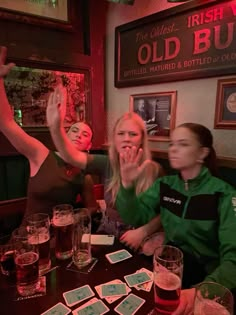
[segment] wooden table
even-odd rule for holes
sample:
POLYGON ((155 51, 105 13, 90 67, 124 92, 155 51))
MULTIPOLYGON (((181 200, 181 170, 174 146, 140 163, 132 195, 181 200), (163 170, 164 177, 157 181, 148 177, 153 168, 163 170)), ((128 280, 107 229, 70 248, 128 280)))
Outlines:
MULTIPOLYGON (((62 293, 68 291, 86 284, 89 284, 94 292, 96 297, 99 298, 94 287, 99 284, 105 283, 114 279, 119 279, 125 282, 124 277, 125 275, 130 274, 143 267, 152 270, 152 258, 133 253, 133 257, 117 264, 110 264, 105 257, 105 254, 125 247, 118 242, 111 246, 92 246, 92 256, 98 258, 98 261, 92 270, 92 271, 87 274, 78 272, 68 271, 66 268, 70 260, 64 261, 59 261, 54 258, 52 252, 52 265, 59 265, 60 267, 52 271, 46 275, 47 287, 46 295, 19 301, 13 301, 15 292, 15 287, 7 276, 0 275, 0 303, 1 301, 0 312, 1 315, 24 315, 39 315, 51 307, 59 302, 65 303, 62 293)), ((145 299, 146 301, 136 314, 139 315, 144 315, 149 313, 153 308, 153 287, 151 292, 139 291, 133 288, 131 292, 145 299)), ((109 304, 104 300, 103 300, 110 310, 107 314, 117 314, 113 309, 121 302, 123 298, 111 304, 109 304)), ((84 302, 76 305, 71 308, 73 310, 84 302)), ((84 303, 88 301, 87 299, 84 303)))

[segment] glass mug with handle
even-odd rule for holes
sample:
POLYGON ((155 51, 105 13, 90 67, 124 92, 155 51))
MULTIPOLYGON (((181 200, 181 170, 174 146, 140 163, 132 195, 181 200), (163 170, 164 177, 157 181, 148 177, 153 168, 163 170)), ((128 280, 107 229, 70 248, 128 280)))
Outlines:
POLYGON ((62 205, 58 205, 53 208, 53 217, 52 221, 55 232, 55 254, 56 258, 62 260, 70 258, 72 255, 72 237, 74 221, 73 212, 73 208, 71 205, 67 204, 60 204, 62 205))
POLYGON ((15 264, 14 260, 16 245, 17 243, 13 241, 9 242, 10 243, 0 245, 0 265, 2 274, 5 275, 10 276, 15 275, 15 264))
POLYGON ((39 261, 39 269, 40 273, 42 273, 50 269, 51 265, 50 252, 50 219, 48 214, 40 213, 36 213, 38 214, 33 214, 29 216, 26 218, 28 231, 31 236, 30 238, 32 242, 38 241, 39 261))
POLYGON ((194 315, 215 315, 213 314, 222 315, 233 315, 233 304, 234 306, 233 296, 230 290, 220 284, 213 282, 201 282, 196 288, 195 300, 194 305, 194 315))
POLYGON ((155 312, 160 315, 165 315, 172 314, 177 308, 179 304, 180 300, 180 296, 182 280, 183 268, 183 253, 178 248, 171 246, 167 245, 163 245, 156 248, 153 256, 153 263, 154 267, 153 271, 154 279, 154 292, 155 308, 155 312))

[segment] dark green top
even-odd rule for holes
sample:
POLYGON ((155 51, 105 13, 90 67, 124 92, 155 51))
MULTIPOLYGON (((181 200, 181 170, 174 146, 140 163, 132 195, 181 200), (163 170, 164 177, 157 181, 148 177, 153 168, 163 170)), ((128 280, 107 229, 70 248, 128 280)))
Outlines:
POLYGON ((29 178, 28 187, 28 191, 27 195, 28 199, 27 206, 26 215, 30 213, 39 213, 37 212, 52 214, 52 210, 53 206, 60 204, 67 203, 73 205, 75 204, 77 195, 83 192, 85 175, 84 172, 77 168, 71 166, 66 163, 54 152, 50 151, 47 157, 41 166, 39 170, 35 176, 29 178))

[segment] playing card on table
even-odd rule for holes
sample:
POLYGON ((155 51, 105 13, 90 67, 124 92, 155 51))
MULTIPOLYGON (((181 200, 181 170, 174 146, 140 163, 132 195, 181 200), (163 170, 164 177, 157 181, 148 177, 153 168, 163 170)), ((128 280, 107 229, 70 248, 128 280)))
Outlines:
POLYGON ((43 313, 40 315, 66 315, 70 313, 71 311, 70 309, 63 304, 61 303, 59 303, 55 305, 54 306, 43 313))
POLYGON ((119 250, 105 255, 108 260, 111 264, 117 263, 132 257, 132 256, 128 251, 123 249, 124 250, 119 250))
POLYGON ((137 272, 129 275, 124 276, 125 279, 127 283, 130 287, 133 287, 140 284, 151 281, 152 279, 145 270, 141 272, 137 272))
MULTIPOLYGON (((126 290, 126 294, 128 294, 131 290, 127 285, 127 284, 118 279, 117 279, 110 281, 106 283, 105 282, 104 285, 107 284, 125 284, 126 290)), ((119 295, 121 296, 106 297, 105 296, 105 300, 110 304, 114 302, 123 296, 124 295, 119 295)), ((104 298, 102 295, 102 286, 104 284, 101 284, 96 286, 95 285, 95 289, 100 297, 100 298, 104 298)))
POLYGON ((114 309, 118 314, 125 315, 131 315, 135 314, 140 307, 145 303, 145 300, 133 294, 129 294, 121 303, 117 305, 118 306, 114 309))
POLYGON ((117 284, 114 283, 110 284, 105 284, 101 285, 102 295, 102 297, 109 297, 125 295, 127 294, 126 287, 125 283, 121 283, 117 284))
POLYGON ((95 298, 94 298, 83 305, 79 307, 75 310, 73 311, 73 315, 94 315, 101 315, 106 313, 110 310, 109 309, 102 301, 95 298))
POLYGON ((152 280, 148 282, 147 282, 137 285, 133 286, 138 290, 143 290, 149 292, 150 292, 152 287, 153 281, 153 272, 152 272, 149 270, 145 268, 141 268, 141 269, 136 271, 136 273, 144 271, 145 272, 150 276, 152 280))
POLYGON ((85 285, 85 286, 80 287, 63 293, 63 296, 67 305, 71 307, 72 306, 78 303, 95 295, 89 285, 85 285))

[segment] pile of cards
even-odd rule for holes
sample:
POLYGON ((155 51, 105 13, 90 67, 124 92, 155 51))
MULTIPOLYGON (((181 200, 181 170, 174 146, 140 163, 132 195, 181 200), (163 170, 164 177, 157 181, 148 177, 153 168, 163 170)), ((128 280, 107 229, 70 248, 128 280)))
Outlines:
POLYGON ((151 289, 153 281, 153 273, 150 271, 144 268, 143 268, 139 270, 138 269, 135 273, 128 275, 124 276, 125 280, 127 283, 129 287, 134 287, 139 290, 144 290, 149 292, 151 289))
POLYGON ((110 304, 114 302, 123 296, 128 294, 131 290, 125 283, 118 279, 116 279, 109 282, 95 286, 95 289, 100 297, 100 298, 104 299, 103 298, 110 304))
POLYGON ((145 268, 141 268, 141 269, 136 271, 136 273, 142 272, 146 272, 150 277, 152 280, 144 283, 133 286, 138 290, 143 290, 149 292, 150 292, 153 284, 153 276, 153 272, 152 272, 149 270, 145 268))

